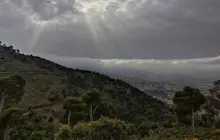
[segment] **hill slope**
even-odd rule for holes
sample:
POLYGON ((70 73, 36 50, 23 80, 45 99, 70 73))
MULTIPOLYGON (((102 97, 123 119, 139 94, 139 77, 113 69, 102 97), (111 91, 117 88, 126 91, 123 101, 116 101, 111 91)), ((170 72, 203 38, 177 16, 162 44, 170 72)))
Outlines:
POLYGON ((57 64, 39 57, 37 57, 30 55, 25 55, 18 52, 20 51, 13 49, 13 46, 8 47, 4 45, 0 45, 0 76, 6 75, 19 74, 23 76, 27 83, 24 96, 19 104, 20 107, 27 108, 30 106, 33 106, 45 104, 52 106, 60 102, 67 96, 76 96, 92 88, 97 88, 108 96, 111 100, 112 105, 117 108, 117 117, 128 120, 131 120, 137 117, 141 116, 146 117, 150 114, 157 117, 163 115, 166 110, 165 105, 161 102, 147 95, 139 90, 120 80, 111 79, 107 76, 97 73, 89 71, 75 70, 61 66, 62 65, 57 64))

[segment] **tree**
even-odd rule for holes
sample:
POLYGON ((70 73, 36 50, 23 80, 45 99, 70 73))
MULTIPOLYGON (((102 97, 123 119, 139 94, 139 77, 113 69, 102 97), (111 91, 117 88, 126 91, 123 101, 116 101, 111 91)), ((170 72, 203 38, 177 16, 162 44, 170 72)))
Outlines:
POLYGON ((218 80, 214 82, 215 87, 216 86, 220 86, 220 80, 218 80))
POLYGON ((209 91, 211 96, 215 98, 220 99, 220 80, 214 82, 214 87, 212 87, 209 91))
POLYGON ((98 108, 106 103, 106 100, 104 96, 100 91, 96 89, 93 89, 91 90, 86 93, 82 95, 82 98, 87 105, 87 109, 88 107, 90 121, 93 121, 94 117, 95 114, 98 108))
POLYGON ((44 137, 49 139, 53 139, 54 135, 54 128, 53 124, 52 124, 46 120, 42 120, 43 116, 39 115, 35 114, 37 113, 32 113, 24 115, 25 111, 19 109, 13 108, 8 108, 10 109, 5 109, 0 115, 0 139, 3 140, 4 140, 4 137, 6 137, 12 140, 28 140, 33 133, 36 132, 42 132, 44 137))
POLYGON ((4 77, 0 78, 0 95, 1 93, 0 100, 1 104, 0 105, 0 113, 2 112, 3 108, 7 105, 18 103, 21 99, 22 95, 23 97, 24 91, 25 81, 22 77, 18 75, 13 75, 15 76, 4 77))
POLYGON ((176 106, 175 110, 177 114, 177 115, 181 116, 185 116, 193 114, 192 113, 192 108, 194 112, 195 112, 199 110, 201 105, 203 105, 206 101, 205 97, 201 93, 199 89, 197 89, 190 87, 184 87, 183 91, 180 91, 176 92, 175 97, 174 95, 173 101, 176 106))
POLYGON ((65 116, 68 117, 68 124, 70 124, 71 122, 72 125, 76 123, 81 120, 85 120, 86 115, 85 111, 86 105, 81 98, 75 97, 67 97, 64 103, 63 107, 66 111, 65 116))
POLYGON ((20 109, 14 108, 10 108, 5 110, 1 113, 0 114, 0 133, 1 131, 0 139, 5 139, 3 140, 7 139, 8 136, 12 127, 13 127, 19 122, 14 121, 16 120, 22 116, 23 111, 20 109))
POLYGON ((218 111, 220 108, 220 80, 213 82, 213 86, 210 90, 209 88, 209 92, 210 96, 208 96, 208 101, 205 107, 206 111, 206 114, 203 115, 203 118, 206 122, 206 124, 212 125, 216 123, 216 124, 219 128, 220 121, 218 115, 219 115, 218 111))

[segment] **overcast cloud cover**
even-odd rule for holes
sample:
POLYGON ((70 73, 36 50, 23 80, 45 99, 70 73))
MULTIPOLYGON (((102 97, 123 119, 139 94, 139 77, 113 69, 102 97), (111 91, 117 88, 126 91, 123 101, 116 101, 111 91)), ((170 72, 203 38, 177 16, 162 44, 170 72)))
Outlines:
POLYGON ((219 71, 220 57, 220 0, 0 0, 0 40, 8 44, 13 45, 24 52, 41 54, 43 56, 58 61, 63 64, 66 64, 68 58, 68 65, 76 67, 88 66, 89 63, 93 68, 98 61, 100 67, 120 65, 120 67, 134 67, 143 68, 143 66, 150 67, 157 69, 164 68, 166 69, 177 68, 185 71, 186 67, 192 71, 199 70, 219 71), (176 64, 181 65, 181 68, 177 67, 176 64), (156 64, 151 66, 148 64, 156 64))

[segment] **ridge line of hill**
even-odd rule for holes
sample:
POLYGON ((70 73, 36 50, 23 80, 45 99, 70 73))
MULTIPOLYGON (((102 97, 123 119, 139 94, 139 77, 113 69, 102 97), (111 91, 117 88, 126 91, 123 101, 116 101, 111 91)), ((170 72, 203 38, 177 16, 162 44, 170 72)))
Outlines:
POLYGON ((125 118, 131 120, 136 117, 141 116, 149 116, 149 113, 153 115, 152 119, 156 119, 156 117, 164 115, 167 110, 165 103, 153 97, 148 95, 142 91, 121 80, 117 79, 110 78, 110 77, 99 73, 86 70, 82 70, 69 68, 37 56, 21 54, 19 50, 13 49, 13 46, 0 45, 0 66, 4 66, 0 71, 0 76, 5 75, 18 73, 22 75, 27 82, 27 85, 25 90, 25 94, 22 100, 19 104, 19 106, 26 108, 30 106, 41 104, 54 103, 49 100, 55 100, 59 99, 62 100, 68 96, 75 96, 84 92, 92 88, 96 88, 110 97, 114 105, 120 113, 119 118, 125 118), (65 83, 66 79, 68 79, 69 83, 65 83))

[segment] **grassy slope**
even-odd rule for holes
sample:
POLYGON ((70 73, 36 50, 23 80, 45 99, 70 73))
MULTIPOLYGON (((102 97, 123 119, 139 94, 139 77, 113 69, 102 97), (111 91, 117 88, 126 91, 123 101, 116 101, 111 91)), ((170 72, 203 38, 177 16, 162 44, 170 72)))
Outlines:
POLYGON ((28 106, 33 106, 46 103, 52 104, 54 103, 49 102, 47 98, 49 94, 53 95, 57 95, 57 99, 62 101, 65 96, 70 95, 79 94, 93 87, 97 88, 110 97, 114 106, 120 111, 120 118, 126 117, 131 119, 134 117, 142 115, 147 116, 143 114, 150 109, 157 116, 162 115, 164 111, 166 111, 164 104, 122 81, 112 79, 104 75, 88 71, 76 70, 70 69, 46 60, 39 57, 29 56, 14 52, 15 50, 0 46, 0 76, 4 75, 17 74, 21 74, 26 81, 27 85, 26 84, 25 94, 19 104, 19 106, 24 108, 28 108, 28 106), (70 76, 71 74, 72 80, 72 85, 67 86, 66 82, 66 78, 70 76))

